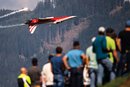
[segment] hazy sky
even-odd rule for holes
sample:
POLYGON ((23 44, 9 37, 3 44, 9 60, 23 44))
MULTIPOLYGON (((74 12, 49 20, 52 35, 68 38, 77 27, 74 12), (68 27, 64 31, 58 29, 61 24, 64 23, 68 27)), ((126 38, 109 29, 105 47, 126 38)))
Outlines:
POLYGON ((7 9, 11 9, 15 10, 20 9, 24 7, 27 7, 32 10, 33 9, 36 7, 37 3, 39 0, 0 0, 0 9, 4 9, 2 8, 7 9))

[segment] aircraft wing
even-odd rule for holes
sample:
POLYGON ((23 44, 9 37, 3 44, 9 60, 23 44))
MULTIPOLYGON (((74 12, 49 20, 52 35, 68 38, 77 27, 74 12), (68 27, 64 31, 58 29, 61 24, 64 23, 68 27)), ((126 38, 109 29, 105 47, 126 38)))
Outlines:
POLYGON ((61 17, 55 17, 50 20, 53 20, 53 23, 56 24, 69 19, 76 17, 77 16, 65 16, 61 17))

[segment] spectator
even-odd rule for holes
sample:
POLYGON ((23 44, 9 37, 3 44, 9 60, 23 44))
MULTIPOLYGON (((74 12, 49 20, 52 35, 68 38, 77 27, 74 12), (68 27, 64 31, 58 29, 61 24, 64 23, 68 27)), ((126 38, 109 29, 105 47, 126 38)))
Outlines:
POLYGON ((70 87, 82 87, 83 85, 83 67, 86 60, 87 59, 85 53, 84 55, 83 51, 80 50, 80 43, 77 41, 76 40, 73 44, 73 49, 66 54, 63 58, 63 61, 66 68, 67 69, 70 71, 70 87))
MULTIPOLYGON (((97 54, 93 53, 93 46, 91 46, 87 48, 86 53, 88 55, 89 61, 89 65, 90 79, 90 87, 96 87, 96 83, 97 79, 96 80, 97 76, 98 64, 97 65, 96 55, 97 54)), ((96 38, 94 36, 91 41, 92 41, 92 44, 94 42, 96 38)))
POLYGON ((123 75, 124 72, 127 71, 125 72, 130 72, 130 21, 129 19, 126 23, 125 30, 120 31, 118 37, 117 44, 118 42, 118 48, 120 49, 121 55, 120 61, 118 65, 118 69, 119 75, 123 75))
POLYGON ((30 67, 28 71, 28 75, 29 75, 31 79, 32 85, 39 84, 41 84, 41 71, 39 67, 38 66, 38 62, 37 58, 33 58, 32 61, 32 67, 30 67))
POLYGON ((22 67, 20 70, 21 73, 18 77, 18 87, 31 87, 31 80, 29 76, 27 75, 27 71, 25 67, 22 67))
POLYGON ((85 65, 83 71, 83 81, 84 87, 89 87, 90 85, 90 80, 89 69, 87 65, 85 65))
POLYGON ((104 27, 99 27, 99 29, 98 34, 100 35, 98 35, 93 43, 93 51, 95 52, 97 61, 98 63, 98 70, 97 83, 98 85, 102 85, 103 83, 103 78, 104 72, 103 74, 104 71, 105 66, 106 68, 106 69, 110 74, 112 71, 112 64, 110 60, 109 59, 109 54, 105 51, 107 50, 106 46, 107 48, 106 44, 107 46, 106 42, 105 29, 104 27))
MULTIPOLYGON (((108 76, 109 76, 108 78, 110 77, 110 79, 108 79, 107 83, 109 80, 112 80, 115 79, 116 74, 115 76, 114 67, 115 67, 119 60, 118 55, 117 56, 116 43, 115 43, 115 40, 113 39, 114 29, 111 28, 108 28, 106 29, 106 46, 107 46, 107 52, 109 54, 109 59, 111 62, 113 67, 113 69, 112 72, 110 72, 110 74, 108 73, 108 76), (115 60, 115 65, 114 65, 114 60, 115 60), (109 75, 110 75, 110 76, 109 75)), ((106 79, 106 78, 105 79, 106 79)))
POLYGON ((57 47, 56 50, 56 54, 51 60, 52 70, 54 77, 54 87, 64 87, 64 80, 63 73, 64 75, 63 70, 64 72, 63 67, 64 69, 63 65, 62 56, 63 58, 62 52, 62 48, 61 47, 57 47))
POLYGON ((43 67, 42 72, 42 76, 43 80, 42 83, 43 81, 42 87, 53 87, 54 83, 53 80, 53 76, 51 64, 50 59, 51 61, 51 58, 55 55, 50 54, 48 59, 48 63, 46 63, 43 67))

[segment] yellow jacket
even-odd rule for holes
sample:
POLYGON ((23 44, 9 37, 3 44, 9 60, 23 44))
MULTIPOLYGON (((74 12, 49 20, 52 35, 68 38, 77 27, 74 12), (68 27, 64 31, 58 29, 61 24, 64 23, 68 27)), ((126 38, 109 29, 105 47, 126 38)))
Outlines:
POLYGON ((23 85, 23 87, 28 87, 30 87, 31 83, 31 80, 29 76, 25 74, 20 74, 18 77, 18 85, 21 87, 22 87, 21 85, 23 85), (21 80, 23 84, 20 83, 20 79, 21 80))

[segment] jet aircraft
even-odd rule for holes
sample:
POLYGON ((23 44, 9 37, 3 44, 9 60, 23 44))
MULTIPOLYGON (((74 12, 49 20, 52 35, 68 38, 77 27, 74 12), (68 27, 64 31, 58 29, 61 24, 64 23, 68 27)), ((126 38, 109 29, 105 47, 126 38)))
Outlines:
POLYGON ((53 17, 39 18, 35 18, 27 21, 25 24, 28 24, 29 28, 29 31, 32 35, 36 29, 38 24, 43 24, 50 23, 57 24, 66 20, 76 17, 77 16, 61 16, 59 17, 53 17))

